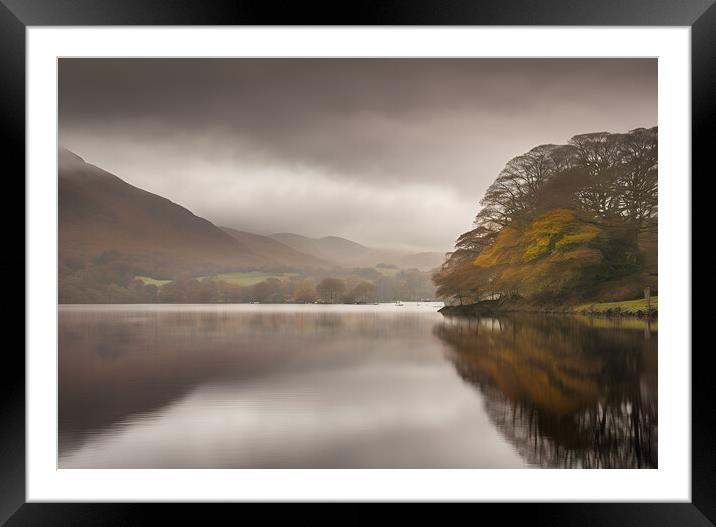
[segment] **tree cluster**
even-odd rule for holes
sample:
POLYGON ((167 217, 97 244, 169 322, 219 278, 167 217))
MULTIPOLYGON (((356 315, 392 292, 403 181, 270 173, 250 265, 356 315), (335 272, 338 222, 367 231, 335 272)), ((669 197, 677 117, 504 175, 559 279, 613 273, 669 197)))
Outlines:
POLYGON ((149 275, 146 268, 135 263, 131 258, 116 252, 100 254, 90 262, 63 262, 60 268, 59 303, 66 303, 328 303, 367 303, 434 298, 435 289, 429 273, 416 270, 397 270, 393 273, 383 274, 374 268, 334 269, 332 275, 310 274, 298 274, 281 278, 269 278, 250 286, 241 286, 211 276, 200 278, 188 271, 167 277, 168 283, 147 283, 136 277, 149 275))
POLYGON ((602 132, 577 135, 565 145, 542 145, 510 160, 487 190, 482 200, 472 229, 457 238, 454 252, 448 253, 442 268, 433 276, 439 296, 462 303, 506 294, 559 296, 577 287, 587 294, 598 282, 611 280, 639 271, 645 247, 639 245, 644 237, 655 234, 658 214, 658 130, 640 128, 621 134, 602 132))

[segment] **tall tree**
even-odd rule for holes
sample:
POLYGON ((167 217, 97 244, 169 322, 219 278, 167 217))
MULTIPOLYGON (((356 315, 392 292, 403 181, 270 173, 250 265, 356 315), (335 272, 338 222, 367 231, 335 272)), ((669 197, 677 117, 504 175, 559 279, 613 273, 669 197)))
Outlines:
POLYGON ((648 129, 641 128, 632 131, 619 138, 620 164, 616 182, 618 194, 617 208, 624 217, 641 228, 656 217, 658 209, 658 194, 657 190, 658 176, 658 136, 656 128, 648 129))
POLYGON ((320 281, 316 289, 321 299, 330 303, 335 303, 338 298, 346 289, 344 281, 340 279, 331 277, 327 277, 320 281))

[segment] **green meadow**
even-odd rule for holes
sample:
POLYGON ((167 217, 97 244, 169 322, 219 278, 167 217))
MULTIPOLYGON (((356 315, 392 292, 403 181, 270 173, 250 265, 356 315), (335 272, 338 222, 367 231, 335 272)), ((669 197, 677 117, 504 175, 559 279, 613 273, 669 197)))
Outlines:
MULTIPOLYGON (((208 278, 213 280, 222 281, 230 284, 242 286, 251 286, 271 278, 275 278, 281 280, 285 280, 292 276, 299 276, 298 273, 275 273, 256 271, 250 271, 246 272, 232 272, 209 276, 196 277, 200 280, 208 278)), ((153 285, 160 287, 172 282, 172 280, 165 280, 144 276, 137 276, 134 278, 140 280, 146 285, 153 285)))
POLYGON ((144 276, 136 276, 135 279, 142 281, 146 285, 154 285, 160 287, 164 285, 172 282, 172 280, 168 280, 156 279, 150 277, 144 276))
POLYGON ((375 269, 383 275, 391 278, 396 276, 397 274, 401 272, 401 269, 396 268, 380 267, 375 267, 375 269))
POLYGON ((299 273, 273 273, 257 271, 252 271, 248 272, 234 272, 224 273, 217 275, 210 276, 211 279, 225 282, 231 284, 245 287, 247 286, 251 286, 271 278, 282 280, 286 280, 292 276, 299 276, 299 273))

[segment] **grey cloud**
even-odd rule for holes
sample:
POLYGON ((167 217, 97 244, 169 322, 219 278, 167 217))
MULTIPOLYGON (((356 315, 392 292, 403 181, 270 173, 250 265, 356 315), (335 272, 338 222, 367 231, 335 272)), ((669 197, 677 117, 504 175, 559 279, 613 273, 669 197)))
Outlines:
MULTIPOLYGON (((85 158, 148 190, 159 192, 212 219, 241 228, 266 226, 266 230, 293 230, 311 235, 336 234, 331 228, 343 228, 342 234, 368 244, 409 241, 414 248, 447 250, 458 233, 469 226, 482 193, 508 159, 538 144, 564 142, 577 133, 600 130, 617 131, 656 124, 657 67, 654 59, 74 59, 61 59, 59 70, 59 112, 61 141, 85 158), (375 196, 391 194, 424 201, 431 195, 440 196, 441 228, 432 223, 434 213, 404 225, 390 208, 366 210, 367 202, 379 203, 375 196), (327 188, 333 192, 345 219, 325 224, 328 206, 327 188), (265 183, 268 177, 291 187, 302 199, 300 209, 279 189, 265 183), (274 208, 269 219, 255 200, 245 199, 249 188, 274 208), (232 198, 244 208, 230 206, 232 198)), ((422 210, 422 203, 402 203, 400 209, 422 210)))

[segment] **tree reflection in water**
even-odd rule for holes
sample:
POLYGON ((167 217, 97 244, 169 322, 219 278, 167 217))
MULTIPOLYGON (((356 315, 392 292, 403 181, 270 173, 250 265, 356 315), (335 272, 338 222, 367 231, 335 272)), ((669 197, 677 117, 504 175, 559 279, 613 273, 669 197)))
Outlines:
POLYGON ((434 327, 434 334, 446 344, 447 356, 463 379, 479 389, 485 398, 487 412, 500 430, 530 464, 546 467, 582 468, 657 468, 657 322, 552 316, 527 316, 511 318, 449 318, 434 327))

